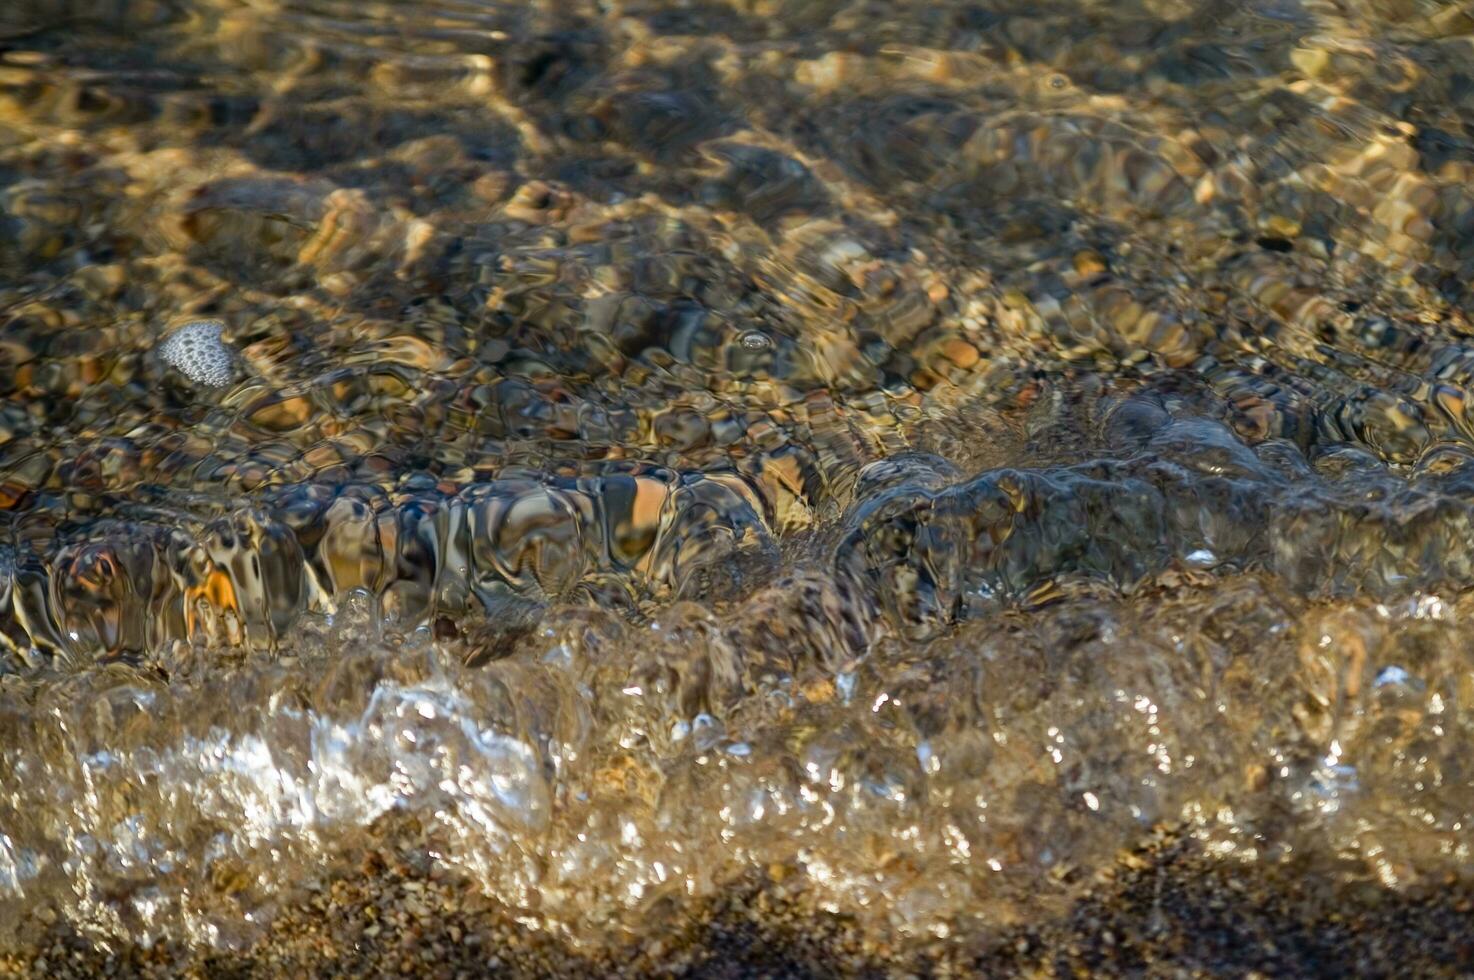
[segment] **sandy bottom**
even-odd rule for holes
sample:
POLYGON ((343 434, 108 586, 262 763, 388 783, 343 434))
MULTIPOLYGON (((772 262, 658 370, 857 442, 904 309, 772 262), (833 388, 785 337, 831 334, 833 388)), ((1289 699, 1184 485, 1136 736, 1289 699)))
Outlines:
POLYGON ((1213 859, 1191 841, 1166 834, 1101 871, 1069 912, 1053 920, 973 937, 952 937, 928 947, 893 949, 863 934, 849 920, 816 909, 796 876, 775 872, 734 885, 721 900, 671 912, 669 928, 597 950, 578 950, 512 920, 505 909, 479 895, 469 881, 437 866, 402 833, 365 848, 358 862, 309 887, 277 916, 268 932, 246 950, 220 953, 169 945, 98 944, 39 914, 27 925, 28 945, 0 951, 0 977, 437 977, 708 977, 712 978, 905 977, 1326 977, 1449 977, 1474 975, 1474 888, 1458 882, 1396 892, 1370 885, 1346 887, 1291 866, 1246 866, 1213 859))

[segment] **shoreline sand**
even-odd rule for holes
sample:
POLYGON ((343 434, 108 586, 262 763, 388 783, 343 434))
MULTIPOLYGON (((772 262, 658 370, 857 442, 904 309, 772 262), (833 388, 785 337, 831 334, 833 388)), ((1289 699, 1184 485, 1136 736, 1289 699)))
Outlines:
POLYGON ((524 928, 458 876, 405 859, 391 848, 369 854, 357 870, 340 872, 283 909, 259 940, 239 952, 211 952, 162 944, 149 949, 124 943, 112 952, 53 923, 24 948, 0 949, 0 977, 138 977, 243 978, 293 976, 330 977, 617 977, 788 978, 853 977, 1303 977, 1330 976, 1454 977, 1474 975, 1474 887, 1456 881, 1397 892, 1366 884, 1336 884, 1304 869, 1237 864, 1211 858, 1189 839, 1168 837, 1119 858, 1064 915, 983 938, 962 936, 900 951, 876 943, 843 917, 823 913, 808 903, 796 877, 737 884, 719 900, 674 913, 681 926, 603 949, 576 951, 548 934, 524 928))

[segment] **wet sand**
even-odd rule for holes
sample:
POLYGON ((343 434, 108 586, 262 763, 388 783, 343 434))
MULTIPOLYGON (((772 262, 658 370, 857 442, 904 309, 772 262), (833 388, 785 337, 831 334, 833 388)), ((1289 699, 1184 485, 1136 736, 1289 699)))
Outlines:
POLYGON ((480 977, 698 977, 719 980, 843 977, 1459 977, 1474 974, 1473 890, 1468 883, 1443 882, 1404 890, 1337 885, 1302 862, 1267 867, 1215 859, 1184 837, 1163 833, 1098 874, 1065 915, 964 940, 909 945, 904 953, 874 941, 848 919, 816 908, 797 877, 779 868, 732 884, 720 900, 666 910, 667 921, 641 939, 581 951, 518 923, 466 879, 438 867, 400 831, 399 841, 366 850, 358 864, 309 887, 291 902, 259 940, 243 950, 209 952, 165 943, 152 947, 91 942, 62 927, 35 920, 31 944, 0 952, 0 977, 119 978, 427 977, 447 980, 480 977))

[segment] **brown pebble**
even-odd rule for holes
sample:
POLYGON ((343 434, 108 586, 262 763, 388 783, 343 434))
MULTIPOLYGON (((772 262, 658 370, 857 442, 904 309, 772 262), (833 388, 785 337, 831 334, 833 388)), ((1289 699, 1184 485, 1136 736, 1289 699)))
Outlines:
POLYGON ((1098 275, 1105 272, 1107 268, 1104 258, 1097 252, 1093 250, 1083 250, 1076 253, 1073 257, 1073 265, 1076 272, 1082 276, 1088 277, 1098 275))
POLYGON ((981 358, 977 349, 971 344, 959 338, 951 338, 943 344, 942 351, 945 357, 956 366, 963 369, 971 368, 978 363, 981 358))

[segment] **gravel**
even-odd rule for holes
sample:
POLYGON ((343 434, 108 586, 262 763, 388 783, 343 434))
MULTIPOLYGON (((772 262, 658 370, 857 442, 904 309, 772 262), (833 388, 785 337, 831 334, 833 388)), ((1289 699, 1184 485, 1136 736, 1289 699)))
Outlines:
POLYGON ((228 952, 88 941, 58 922, 34 916, 31 945, 0 952, 0 977, 186 977, 190 978, 321 977, 603 977, 802 978, 839 977, 1446 977, 1474 975, 1474 889, 1451 881, 1398 892, 1319 874, 1306 865, 1243 865, 1212 859, 1188 839, 1164 835, 1104 870, 1068 912, 1055 919, 986 936, 960 937, 900 950, 862 934, 847 919, 815 909, 802 890, 802 875, 766 875, 733 884, 721 899, 682 910, 648 935, 615 938, 599 948, 576 950, 549 933, 518 923, 465 879, 436 865, 402 836, 367 849, 357 864, 305 889, 250 947, 228 952))

